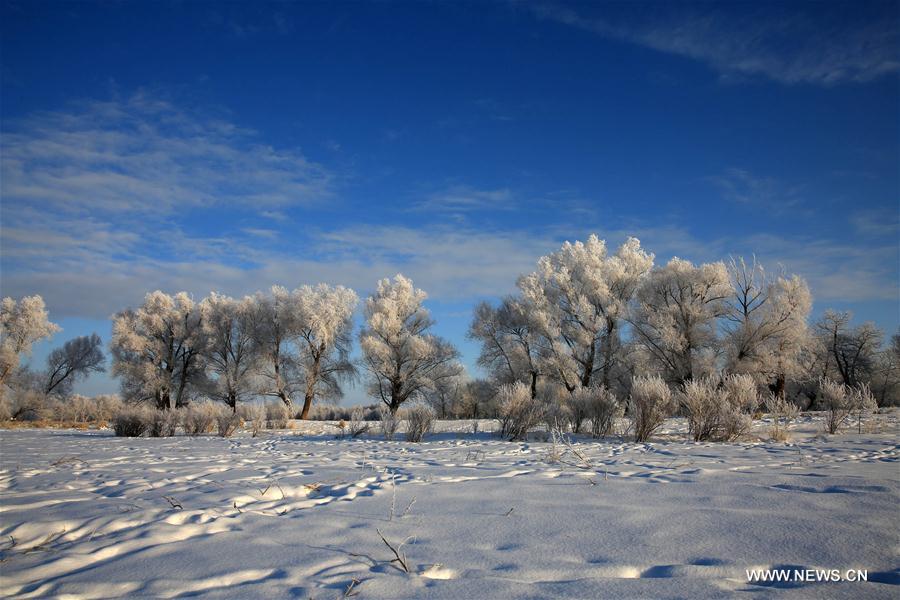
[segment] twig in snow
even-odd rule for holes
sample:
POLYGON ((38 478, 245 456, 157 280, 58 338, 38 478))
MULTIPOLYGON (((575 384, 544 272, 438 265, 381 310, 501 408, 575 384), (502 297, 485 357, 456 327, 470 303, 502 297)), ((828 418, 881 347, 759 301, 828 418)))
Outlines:
POLYGON ((389 562, 394 563, 398 563, 404 572, 408 573, 410 572, 405 557, 400 551, 402 547, 403 543, 399 544, 396 548, 389 543, 379 529, 376 529, 384 544, 391 550, 395 557, 394 559, 389 562))
POLYGON ((391 477, 392 489, 392 497, 390 509, 389 521, 392 521, 394 516, 395 511, 396 497, 396 486, 395 479, 396 475, 392 473, 391 477))
POLYGON ((506 512, 504 516, 508 517, 509 516, 511 515, 514 510, 514 507, 513 507, 509 509, 510 510, 506 512))
POLYGON ((358 587, 360 582, 358 578, 353 578, 348 586, 343 593, 343 597, 346 598, 357 596, 359 593, 358 587))
POLYGON ((169 502, 172 508, 182 510, 183 508, 182 504, 177 500, 169 496, 163 496, 163 498, 169 502))
POLYGON ((81 464, 88 465, 86 461, 76 456, 72 455, 73 456, 65 456, 51 463, 51 466, 62 466, 68 464, 83 463, 81 464))
POLYGON ((411 510, 416 501, 417 498, 414 496, 408 504, 401 515, 401 518, 406 516, 411 510))
POLYGON ((57 532, 49 534, 39 543, 32 546, 21 551, 23 555, 33 552, 45 551, 48 550, 50 545, 61 537, 66 533, 66 529, 64 528, 57 532))

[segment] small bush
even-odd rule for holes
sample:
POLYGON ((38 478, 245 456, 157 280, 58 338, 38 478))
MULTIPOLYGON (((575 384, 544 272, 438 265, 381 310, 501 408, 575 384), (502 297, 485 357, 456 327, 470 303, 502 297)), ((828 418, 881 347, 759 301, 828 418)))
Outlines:
POLYGON ((0 391, 0 421, 6 421, 11 420, 12 416, 12 405, 9 399, 0 391))
POLYGON ((216 428, 219 437, 231 437, 243 421, 240 416, 229 409, 229 408, 222 406, 217 407, 215 416, 216 428))
POLYGON ((407 441, 417 443, 423 441, 424 437, 433 431, 435 414, 431 407, 424 405, 417 405, 410 408, 406 413, 407 423, 407 441))
POLYGON ((379 413, 380 429, 386 440, 393 440, 394 437, 399 427, 401 420, 400 416, 396 413, 392 412, 386 405, 379 406, 379 413))
MULTIPOLYGON (((591 426, 591 436, 596 437, 606 436, 612 431, 616 418, 622 416, 624 409, 617 400, 613 392, 601 385, 576 389, 571 395, 569 402, 571 407, 578 407, 571 409, 578 419, 588 419, 591 426)), ((578 433, 574 427, 573 432, 578 433)))
POLYGON ((41 392, 30 389, 15 391, 11 396, 11 408, 12 418, 18 421, 24 421, 29 422, 43 420, 48 420, 53 417, 50 400, 41 392))
POLYGON ((183 419, 182 423, 186 434, 194 436, 209 433, 214 425, 216 414, 216 408, 211 402, 195 402, 183 409, 182 417, 183 419))
POLYGON ((266 427, 269 429, 283 429, 287 428, 290 417, 290 409, 283 402, 277 401, 267 403, 265 407, 266 415, 266 427))
POLYGON ((264 406, 256 403, 252 404, 241 405, 238 410, 238 413, 244 421, 245 425, 249 425, 253 438, 258 437, 259 433, 264 429, 266 421, 266 411, 264 406))
POLYGON ((177 410, 153 410, 148 418, 147 425, 147 430, 150 437, 170 437, 175 435, 179 421, 182 417, 177 410))
POLYGON ((356 407, 351 412, 348 429, 351 438, 357 438, 370 430, 370 423, 365 420, 365 410, 361 407, 356 407))
POLYGON ((746 433, 752 424, 751 414, 759 407, 758 393, 755 383, 749 375, 730 375, 721 380, 717 378, 707 377, 685 382, 678 397, 681 405, 687 414, 690 434, 695 441, 729 441, 737 439, 746 433))
POLYGON ((141 407, 125 407, 113 416, 112 423, 115 435, 121 437, 141 437, 147 431, 151 416, 147 408, 141 407))
POLYGON ((532 398, 530 388, 522 382, 517 382, 512 384, 506 384, 499 387, 496 397, 500 416, 500 435, 512 441, 521 440, 526 438, 529 430, 541 422, 543 416, 543 408, 538 400, 532 398))
POLYGON ((786 441, 788 438, 788 431, 791 421, 795 420, 799 414, 799 408, 792 402, 783 397, 773 395, 770 393, 765 403, 772 419, 772 425, 770 431, 771 438, 776 441, 786 441))
POLYGON ((826 412, 826 421, 825 426, 828 433, 834 434, 846 423, 852 414, 857 414, 861 430, 862 414, 877 409, 877 404, 868 387, 864 384, 858 388, 849 388, 842 384, 834 382, 828 379, 822 378, 819 382, 820 404, 826 412))
POLYGON ((568 417, 571 429, 574 434, 579 434, 585 420, 588 416, 588 399, 585 394, 581 393, 584 388, 579 388, 570 394, 567 394, 561 405, 565 408, 565 415, 568 417))
POLYGON ((648 377, 635 377, 632 381, 632 388, 629 400, 629 415, 631 419, 636 442, 645 442, 662 425, 665 420, 675 409, 671 391, 662 379, 656 375, 648 377))

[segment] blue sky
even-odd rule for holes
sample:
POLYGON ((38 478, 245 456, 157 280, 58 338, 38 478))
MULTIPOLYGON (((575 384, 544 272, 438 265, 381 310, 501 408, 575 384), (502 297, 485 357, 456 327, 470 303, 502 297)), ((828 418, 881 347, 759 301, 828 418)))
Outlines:
MULTIPOLYGON (((699 262, 755 253, 764 264, 805 275, 814 293, 816 315, 829 307, 847 309, 892 333, 898 328, 898 203, 900 199, 900 18, 896 2, 872 3, 312 3, 54 3, 5 1, 0 20, 0 167, 0 286, 3 295, 42 294, 64 332, 36 348, 33 361, 41 362, 52 345, 94 331, 109 339, 108 316, 154 290, 244 294, 276 284, 292 287, 322 281, 350 286, 365 296, 379 279, 402 271, 428 292, 438 332, 458 344, 471 371, 478 350, 463 338, 474 302, 512 292, 516 277, 562 242, 597 233, 614 245, 635 234, 660 262, 676 255, 699 262)), ((115 381, 100 375, 81 385, 83 392, 115 391, 115 381)))

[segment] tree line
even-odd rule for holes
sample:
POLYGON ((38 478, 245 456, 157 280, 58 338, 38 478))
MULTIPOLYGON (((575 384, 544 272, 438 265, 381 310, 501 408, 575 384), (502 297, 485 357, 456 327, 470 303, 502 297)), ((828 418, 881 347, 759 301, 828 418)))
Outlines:
MULTIPOLYGON (((520 383, 530 396, 576 396, 583 390, 608 390, 613 396, 628 397, 636 377, 656 377, 671 389, 684 389, 688 382, 744 376, 761 391, 804 408, 817 401, 824 381, 835 381, 849 389, 869 388, 881 405, 896 403, 900 389, 900 333, 884 348, 884 334, 870 322, 853 327, 850 314, 828 311, 815 324, 809 322, 812 299, 806 280, 796 274, 770 273, 755 260, 734 259, 698 265, 676 257, 661 265, 632 237, 611 253, 603 240, 593 235, 540 258, 533 272, 518 277, 516 292, 495 303, 477 303, 467 336, 480 344, 478 363, 488 376, 482 380, 468 377, 452 344, 430 332, 435 322, 423 304, 427 294, 402 275, 379 281, 375 292, 364 301, 364 325, 354 337, 353 316, 360 302, 356 292, 342 286, 305 285, 291 291, 279 286, 240 299, 213 293, 197 302, 184 292, 171 295, 158 291, 147 294, 141 305, 115 314, 109 347, 112 374, 120 380, 122 399, 166 410, 184 407, 200 397, 219 401, 235 412, 240 403, 257 398, 275 398, 304 420, 316 402, 339 400, 347 383, 364 378, 368 394, 394 412, 407 402, 423 399, 434 407, 440 418, 496 416, 499 388, 520 383), (358 340, 361 358, 355 361, 350 357, 353 338, 358 340)), ((106 368, 102 342, 97 334, 72 339, 50 353, 43 372, 19 365, 34 343, 57 332, 39 295, 16 300, 5 298, 0 309, 0 389, 31 389, 65 398, 77 380, 106 368)))

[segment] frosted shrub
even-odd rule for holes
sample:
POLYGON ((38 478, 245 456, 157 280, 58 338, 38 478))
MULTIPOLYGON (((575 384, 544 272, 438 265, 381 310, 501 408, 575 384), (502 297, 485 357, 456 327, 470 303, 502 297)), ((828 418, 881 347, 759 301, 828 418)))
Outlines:
POLYGON ((512 441, 525 439, 529 430, 538 424, 544 416, 541 404, 535 399, 531 398, 530 388, 520 381, 515 383, 503 385, 498 390, 496 397, 500 419, 500 435, 512 441))
POLYGON ((219 437, 231 437, 241 424, 242 419, 239 415, 231 411, 230 408, 223 406, 216 406, 215 415, 216 430, 219 437))
POLYGON ((752 426, 752 415, 759 409, 760 401, 756 383, 750 375, 743 375, 729 375, 723 381, 725 403, 722 409, 720 436, 716 439, 727 441, 735 440, 746 434, 752 426))
POLYGON ((399 415, 393 412, 387 406, 383 405, 379 407, 379 413, 380 429, 386 440, 392 440, 398 429, 401 421, 399 415))
POLYGON ((781 396, 776 396, 771 393, 766 401, 766 406, 771 415, 772 421, 770 432, 772 439, 779 441, 787 441, 787 432, 791 421, 795 420, 799 414, 799 408, 792 402, 781 396))
POLYGON ((290 412, 288 408, 283 402, 268 402, 265 407, 266 413, 267 429, 283 429, 287 428, 290 417, 290 412))
POLYGON ((843 426, 852 414, 857 413, 860 427, 862 416, 865 412, 876 409, 877 405, 868 387, 864 385, 857 389, 848 388, 842 384, 823 378, 819 380, 820 403, 826 412, 826 421, 825 425, 828 433, 834 434, 843 426))
POLYGON ((365 419, 366 413, 362 407, 357 407, 351 410, 348 429, 351 438, 356 438, 369 431, 370 423, 365 419))
POLYGON ((11 419, 13 414, 11 402, 9 400, 5 395, 0 394, 0 421, 7 421, 11 419))
POLYGON ((58 404, 58 411, 57 420, 66 422, 79 423, 86 423, 94 419, 95 411, 94 403, 93 399, 78 394, 74 394, 58 404))
POLYGON ((877 402, 868 385, 866 384, 860 384, 860 386, 852 391, 851 401, 852 409, 857 417, 858 433, 862 433, 862 418, 864 414, 878 410, 877 402))
POLYGON ((119 411, 123 405, 122 400, 116 395, 98 395, 93 398, 94 406, 94 420, 101 423, 110 421, 115 413, 119 411))
POLYGON ((252 437, 257 437, 264 428, 266 420, 266 411, 264 406, 255 403, 253 404, 242 405, 239 409, 238 413, 244 421, 251 428, 252 437))
POLYGON ((181 415, 175 410, 153 410, 148 418, 147 425, 148 433, 150 437, 170 437, 175 435, 181 415))
POLYGON ((685 382, 678 398, 688 417, 689 432, 695 441, 728 441, 737 439, 748 431, 752 423, 750 415, 758 406, 758 395, 755 384, 749 375, 729 375, 720 384, 718 379, 707 377, 685 382))
POLYGON ((583 422, 587 418, 589 398, 588 394, 583 394, 581 391, 590 388, 579 388, 567 396, 563 401, 573 434, 580 434, 583 422))
POLYGON ((591 426, 591 436, 596 437, 606 436, 612 431, 616 418, 622 416, 623 410, 612 391, 602 386, 578 388, 572 395, 573 402, 580 406, 585 418, 589 419, 591 426))
POLYGON ((408 409, 406 414, 407 422, 407 441, 417 443, 423 441, 424 437, 433 431, 433 427, 435 415, 431 407, 424 405, 416 405, 408 409))
POLYGON ((182 416, 183 420, 183 426, 186 434, 195 436, 210 432, 214 424, 216 413, 216 408, 211 402, 197 402, 191 404, 183 410, 182 416))
POLYGON ((632 388, 629 400, 629 412, 636 442, 644 442, 660 427, 668 416, 673 412, 675 407, 671 391, 659 376, 651 376, 649 377, 635 377, 632 381, 632 388))
POLYGON ((113 416, 112 425, 116 436, 125 437, 141 437, 147 430, 151 416, 145 407, 123 407, 113 416))
POLYGON ((12 394, 11 401, 11 406, 12 418, 18 421, 37 421, 51 418, 53 416, 48 399, 44 394, 34 390, 20 390, 12 394))

